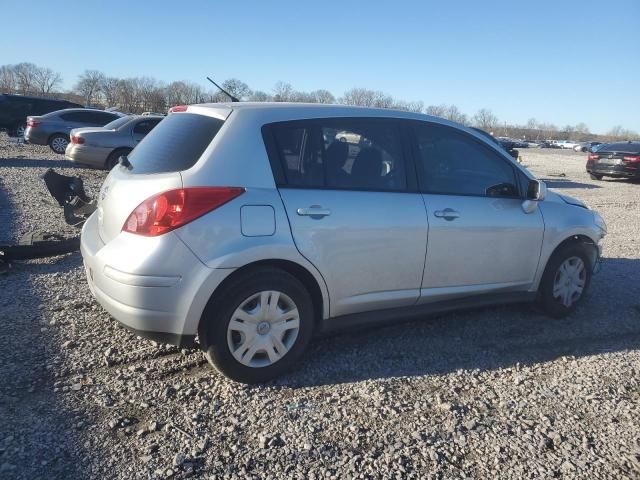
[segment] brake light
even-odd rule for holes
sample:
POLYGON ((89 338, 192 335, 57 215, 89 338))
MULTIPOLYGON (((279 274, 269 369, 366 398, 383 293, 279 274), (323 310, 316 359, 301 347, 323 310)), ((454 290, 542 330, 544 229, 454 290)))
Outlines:
POLYGON ((71 143, 74 144, 83 144, 85 143, 85 139, 84 138, 73 135, 71 137, 71 143))
POLYGON ((27 122, 27 126, 33 128, 34 128, 41 124, 41 122, 33 119, 28 119, 27 122))
POLYGON ((588 160, 598 160, 599 156, 598 154, 589 154, 588 156, 588 160))
POLYGON ((134 209, 123 226, 122 231, 128 232, 144 236, 158 236, 180 227, 222 206, 245 192, 245 188, 233 187, 193 187, 172 190, 155 195, 147 199, 134 209))
POLYGON ((640 162, 640 155, 636 155, 632 156, 625 156, 623 157, 623 161, 626 163, 636 163, 640 162))
POLYGON ((184 105, 177 105, 179 106, 174 106, 169 109, 169 113, 178 112, 183 112, 187 111, 188 106, 184 105))

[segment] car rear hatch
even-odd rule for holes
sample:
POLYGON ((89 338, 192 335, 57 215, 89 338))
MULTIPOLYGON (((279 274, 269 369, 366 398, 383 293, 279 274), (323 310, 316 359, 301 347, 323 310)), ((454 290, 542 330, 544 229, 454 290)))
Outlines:
POLYGON ((131 214, 142 202, 156 194, 183 187, 181 172, 195 165, 214 138, 230 113, 231 109, 203 107, 185 107, 177 113, 172 113, 155 127, 136 147, 127 158, 127 162, 123 162, 112 169, 99 192, 97 212, 99 235, 103 242, 108 243, 121 232, 125 223, 131 214))

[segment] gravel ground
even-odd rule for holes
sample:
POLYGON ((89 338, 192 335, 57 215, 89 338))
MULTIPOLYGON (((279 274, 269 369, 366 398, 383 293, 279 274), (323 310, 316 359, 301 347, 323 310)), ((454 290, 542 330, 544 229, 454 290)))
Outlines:
MULTIPOLYGON (((249 387, 231 383, 210 369, 199 352, 160 345, 136 337, 117 325, 92 298, 85 283, 80 254, 19 263, 0 280, 0 414, 4 424, 0 434, 0 478, 518 478, 640 478, 640 183, 617 180, 594 182, 584 172, 585 155, 567 151, 523 150, 525 163, 552 188, 579 198, 602 213, 609 227, 603 269, 593 280, 590 295, 574 315, 562 321, 548 319, 525 305, 456 313, 359 333, 350 333, 315 341, 300 368, 270 385, 249 387)), ((6 243, 33 229, 59 231, 64 225, 61 209, 42 200, 49 198, 40 177, 48 167, 83 176, 88 194, 96 195, 105 172, 78 168, 43 148, 14 144, 0 134, 0 243, 6 243)))

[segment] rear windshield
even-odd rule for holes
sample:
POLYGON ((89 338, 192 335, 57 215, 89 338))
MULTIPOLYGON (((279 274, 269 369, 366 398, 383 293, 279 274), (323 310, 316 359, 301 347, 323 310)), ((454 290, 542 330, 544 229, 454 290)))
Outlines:
POLYGON ((182 171, 190 168, 194 165, 220 129, 224 122, 219 119, 201 115, 186 113, 175 113, 169 115, 158 124, 131 153, 129 157, 133 173, 144 174, 182 171))
POLYGON ((640 153, 640 142, 631 142, 633 143, 625 142, 620 143, 616 143, 606 144, 598 148, 598 152, 613 152, 636 153, 640 153))
POLYGON ((114 130, 118 128, 131 120, 131 116, 123 116, 109 123, 104 126, 104 129, 110 130, 114 130))

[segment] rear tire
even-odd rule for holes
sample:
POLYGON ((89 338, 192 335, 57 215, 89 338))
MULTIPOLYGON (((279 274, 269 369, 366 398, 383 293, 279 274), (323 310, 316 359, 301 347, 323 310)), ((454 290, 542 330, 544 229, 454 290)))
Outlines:
POLYGON ((302 356, 312 337, 314 326, 314 310, 311 296, 300 281, 288 273, 276 268, 267 267, 247 272, 239 276, 212 297, 203 314, 199 330, 200 339, 207 361, 227 378, 243 383, 250 384, 266 382, 280 375, 294 366, 302 356))
POLYGON ((602 180, 603 176, 598 174, 590 174, 590 177, 591 179, 599 181, 602 180))
POLYGON ((118 163, 120 155, 121 156, 129 154, 131 151, 131 149, 121 148, 115 150, 110 154, 105 162, 104 168, 107 170, 112 170, 118 163))
POLYGON ((538 291, 538 302, 544 312, 553 318, 562 318, 572 313, 583 298, 590 284, 593 267, 590 255, 585 244, 575 242, 561 247, 553 253, 547 264, 538 291))
POLYGON ((69 140, 68 136, 61 134, 53 134, 49 139, 48 144, 53 152, 57 154, 64 154, 67 146, 69 144, 69 140))

